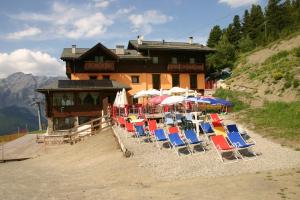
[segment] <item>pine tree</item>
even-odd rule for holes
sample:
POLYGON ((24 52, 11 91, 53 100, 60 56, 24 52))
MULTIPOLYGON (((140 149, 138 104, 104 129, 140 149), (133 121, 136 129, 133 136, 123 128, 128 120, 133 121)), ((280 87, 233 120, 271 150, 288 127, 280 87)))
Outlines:
POLYGON ((259 44, 262 38, 263 33, 264 29, 264 24, 265 20, 264 15, 260 6, 258 5, 252 5, 250 14, 249 19, 249 28, 248 33, 250 38, 255 41, 255 43, 259 44))
POLYGON ((207 42, 207 46, 213 48, 215 47, 220 40, 222 35, 223 34, 221 29, 220 26, 217 25, 213 27, 211 31, 207 42))
POLYGON ((248 33, 249 35, 249 30, 250 18, 249 11, 246 9, 244 13, 242 25, 242 33, 243 37, 247 37, 248 33))
POLYGON ((271 40, 278 38, 280 30, 281 18, 280 14, 281 16, 280 5, 279 7, 280 0, 269 0, 265 11, 266 15, 267 25, 268 39, 271 40))
POLYGON ((231 26, 230 28, 228 27, 227 34, 228 40, 229 40, 231 44, 235 45, 237 48, 240 38, 241 40, 241 24, 240 19, 238 15, 235 15, 233 21, 233 23, 228 26, 231 26))

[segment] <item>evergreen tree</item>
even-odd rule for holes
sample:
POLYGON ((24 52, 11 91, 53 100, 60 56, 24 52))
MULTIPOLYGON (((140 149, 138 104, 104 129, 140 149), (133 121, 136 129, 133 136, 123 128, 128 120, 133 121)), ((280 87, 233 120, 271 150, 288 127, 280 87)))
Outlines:
POLYGON ((231 27, 228 27, 227 34, 228 39, 231 43, 232 44, 236 46, 237 48, 240 38, 241 40, 241 24, 240 19, 238 15, 235 15, 233 21, 233 23, 229 25, 231 27))
POLYGON ((211 31, 207 42, 207 46, 213 48, 215 47, 220 40, 222 35, 222 31, 220 27, 221 26, 216 25, 218 26, 214 26, 211 31))
POLYGON ((268 39, 271 40, 278 38, 280 30, 281 19, 281 15, 280 6, 279 7, 280 0, 269 0, 265 11, 266 15, 267 25, 268 39))
POLYGON ((250 18, 249 11, 246 9, 244 13, 242 25, 242 33, 243 37, 247 37, 248 33, 249 35, 249 30, 250 18))
POLYGON ((255 44, 254 43, 250 38, 251 37, 247 36, 246 37, 241 39, 239 42, 239 48, 241 52, 247 52, 253 50, 255 48, 255 44))
POLYGON ((264 21, 265 23, 264 15, 260 6, 258 5, 252 5, 250 14, 249 19, 249 28, 248 33, 250 38, 255 41, 256 44, 260 44, 262 39, 264 28, 264 21))

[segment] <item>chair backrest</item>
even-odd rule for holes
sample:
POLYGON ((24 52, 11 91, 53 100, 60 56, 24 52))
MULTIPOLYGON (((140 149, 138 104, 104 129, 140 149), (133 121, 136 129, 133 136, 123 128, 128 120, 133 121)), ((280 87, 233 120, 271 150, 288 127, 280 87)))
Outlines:
POLYGON ((210 113, 210 117, 212 121, 221 121, 221 119, 220 119, 218 114, 216 113, 212 113, 211 115, 210 113))
POLYGON ((140 122, 136 122, 135 125, 138 126, 144 126, 146 124, 142 121, 140 122))
POLYGON ((229 132, 228 134, 228 138, 232 144, 236 147, 242 147, 247 146, 247 144, 240 134, 237 132, 229 132))
POLYGON ((139 125, 135 125, 136 133, 140 136, 144 136, 145 135, 145 131, 143 126, 139 125))
POLYGON ((170 134, 168 135, 170 142, 172 146, 178 146, 183 145, 185 144, 180 137, 178 133, 172 133, 174 134, 170 134))
POLYGON ((128 132, 134 132, 135 131, 133 123, 127 122, 126 123, 126 128, 128 132))
POLYGON ((163 129, 156 129, 154 133, 157 140, 166 140, 167 139, 163 129))
POLYGON ((228 132, 239 132, 239 131, 236 124, 230 124, 226 126, 228 127, 227 128, 228 132))
POLYGON ((169 130, 169 134, 173 134, 177 133, 178 135, 179 132, 178 127, 174 126, 175 127, 171 127, 167 130, 169 130))
POLYGON ((172 118, 166 117, 165 120, 165 124, 169 125, 170 124, 174 124, 174 120, 172 118))
POLYGON ((195 132, 193 131, 195 130, 185 130, 184 134, 185 132, 185 137, 188 139, 193 143, 195 142, 199 142, 198 138, 195 132))
POLYGON ((214 127, 214 131, 216 135, 224 135, 222 136, 227 137, 227 133, 224 127, 222 126, 218 126, 220 127, 214 127))
POLYGON ((148 123, 149 129, 152 133, 153 132, 157 129, 157 125, 156 120, 150 120, 148 123))
POLYGON ((222 150, 228 150, 233 149, 233 147, 229 145, 229 144, 225 138, 224 136, 220 135, 213 135, 215 136, 211 136, 211 139, 214 144, 215 145, 217 149, 222 150))
POLYGON ((201 123, 201 127, 204 133, 214 133, 214 131, 211 126, 210 123, 206 122, 202 122, 204 123, 201 123))
POLYGON ((215 127, 222 127, 223 126, 221 122, 219 121, 212 121, 212 125, 215 127))
POLYGON ((175 115, 176 120, 182 120, 180 119, 184 116, 182 114, 178 113, 176 114, 175 115))
POLYGON ((125 125, 126 122, 124 117, 120 117, 119 116, 118 121, 121 125, 125 125))

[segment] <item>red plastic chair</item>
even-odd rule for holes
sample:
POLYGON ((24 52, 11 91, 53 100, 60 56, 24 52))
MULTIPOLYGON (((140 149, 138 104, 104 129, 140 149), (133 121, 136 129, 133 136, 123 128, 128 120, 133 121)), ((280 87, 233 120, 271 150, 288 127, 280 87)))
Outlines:
POLYGON ((210 117, 212 121, 219 121, 219 122, 223 120, 221 119, 220 119, 218 114, 217 113, 213 113, 209 115, 211 116, 210 117))
POLYGON ((126 123, 125 118, 121 117, 119 117, 118 120, 119 126, 124 127, 125 127, 126 123))
POLYGON ((133 123, 127 122, 126 123, 126 128, 128 132, 135 132, 135 129, 133 123))
POLYGON ((222 154, 222 153, 231 152, 230 157, 232 157, 236 159, 233 161, 237 161, 237 155, 240 155, 236 148, 230 145, 227 141, 223 135, 213 135, 215 136, 211 136, 211 140, 214 145, 215 148, 218 154, 223 163, 224 161, 222 154))

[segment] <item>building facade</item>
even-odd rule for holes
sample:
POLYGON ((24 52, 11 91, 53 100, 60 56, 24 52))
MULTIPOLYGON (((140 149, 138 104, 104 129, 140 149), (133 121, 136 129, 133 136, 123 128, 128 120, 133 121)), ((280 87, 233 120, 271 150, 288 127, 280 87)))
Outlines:
POLYGON ((100 43, 97 44, 91 48, 78 48, 73 45, 72 48, 65 48, 62 53, 61 58, 66 64, 66 74, 70 80, 61 80, 37 90, 45 95, 46 105, 46 113, 48 120, 48 133, 51 134, 61 130, 66 130, 95 118, 99 117, 104 114, 108 105, 113 103, 116 93, 124 88, 127 90, 128 98, 129 103, 136 103, 136 99, 132 98, 135 93, 141 90, 153 89, 169 89, 176 86, 186 88, 194 89, 199 92, 203 92, 205 88, 205 73, 206 69, 205 60, 207 54, 213 52, 214 50, 199 44, 192 42, 192 37, 188 43, 178 42, 152 41, 143 41, 140 37, 136 40, 130 40, 126 49, 119 44, 115 49, 109 49, 100 43))

